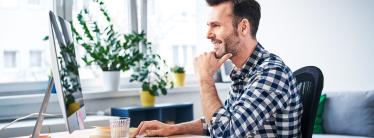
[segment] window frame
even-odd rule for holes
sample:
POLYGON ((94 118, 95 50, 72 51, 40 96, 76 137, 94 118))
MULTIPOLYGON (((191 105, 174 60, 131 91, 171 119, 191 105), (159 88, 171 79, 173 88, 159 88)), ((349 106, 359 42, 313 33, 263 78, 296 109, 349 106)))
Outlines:
MULTIPOLYGON (((0 97, 5 96, 17 96, 33 94, 43 94, 46 88, 47 84, 47 80, 44 81, 20 82, 0 83, 0 97)), ((138 32, 138 25, 140 25, 140 29, 146 32, 147 30, 147 8, 143 8, 147 6, 147 0, 128 0, 129 4, 130 24, 130 30, 138 32), (137 20, 138 11, 137 9, 138 7, 136 2, 140 2, 140 15, 142 16, 140 21, 137 20)), ((72 15, 73 1, 55 0, 53 2, 53 11, 58 15, 68 20, 72 20, 72 15)), ((84 93, 88 93, 102 89, 103 88, 95 83, 101 78, 91 79, 81 79, 82 85, 82 89, 84 89, 84 93)), ((140 89, 140 84, 135 82, 129 83, 129 77, 120 77, 120 90, 138 88, 140 89)), ((193 74, 186 74, 186 85, 196 84, 195 78, 193 74)), ((139 47, 143 50, 145 46, 140 45, 139 47)))

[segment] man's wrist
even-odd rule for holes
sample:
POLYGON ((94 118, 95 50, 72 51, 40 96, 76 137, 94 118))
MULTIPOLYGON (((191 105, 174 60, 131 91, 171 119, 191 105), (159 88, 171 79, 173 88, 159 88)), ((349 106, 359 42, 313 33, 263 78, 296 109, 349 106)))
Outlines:
POLYGON ((212 77, 206 76, 208 77, 201 77, 199 81, 200 85, 214 85, 215 83, 213 77, 212 77))
POLYGON ((171 130, 169 130, 171 134, 169 135, 174 135, 183 134, 184 133, 182 127, 181 129, 182 126, 178 124, 173 124, 175 125, 170 125, 169 129, 171 130))

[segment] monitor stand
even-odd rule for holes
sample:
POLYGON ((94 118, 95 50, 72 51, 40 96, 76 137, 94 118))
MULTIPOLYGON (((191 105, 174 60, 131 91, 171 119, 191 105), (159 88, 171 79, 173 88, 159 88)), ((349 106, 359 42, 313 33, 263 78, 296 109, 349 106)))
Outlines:
POLYGON ((52 89, 53 83, 54 81, 52 76, 49 80, 47 89, 44 95, 44 98, 38 115, 35 125, 32 135, 32 138, 39 138, 40 132, 42 128, 42 124, 44 117, 43 115, 46 111, 49 101, 52 89))

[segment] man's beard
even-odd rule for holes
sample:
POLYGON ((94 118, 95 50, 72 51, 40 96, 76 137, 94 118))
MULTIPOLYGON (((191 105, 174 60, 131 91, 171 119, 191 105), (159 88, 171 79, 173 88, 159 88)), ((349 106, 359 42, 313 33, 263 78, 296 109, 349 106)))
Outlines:
POLYGON ((238 34, 234 32, 230 34, 230 35, 223 39, 224 44, 223 51, 215 51, 215 57, 218 59, 222 58, 225 54, 231 53, 233 56, 237 54, 238 50, 237 52, 238 48, 237 50, 239 43, 238 34))

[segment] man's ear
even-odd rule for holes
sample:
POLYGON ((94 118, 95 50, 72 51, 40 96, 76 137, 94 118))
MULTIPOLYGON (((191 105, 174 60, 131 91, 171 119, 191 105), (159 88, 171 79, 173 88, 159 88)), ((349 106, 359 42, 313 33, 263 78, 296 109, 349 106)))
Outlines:
POLYGON ((250 34, 250 25, 248 19, 245 19, 245 18, 241 20, 239 24, 239 31, 241 35, 246 35, 250 34))

